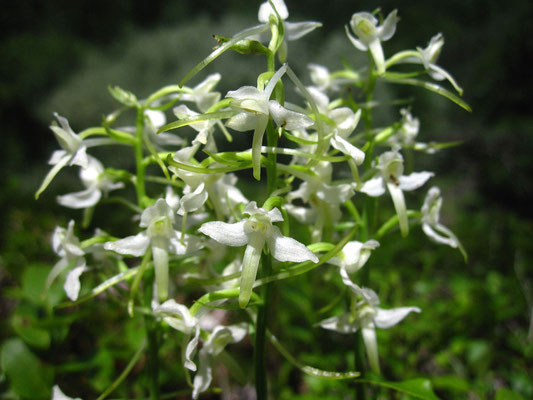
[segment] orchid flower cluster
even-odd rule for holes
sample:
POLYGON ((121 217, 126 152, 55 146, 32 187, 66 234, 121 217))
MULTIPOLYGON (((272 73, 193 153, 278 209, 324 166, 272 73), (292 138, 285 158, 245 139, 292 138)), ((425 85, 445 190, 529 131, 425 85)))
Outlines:
MULTIPOLYGON (((317 321, 314 327, 362 337, 370 369, 378 375, 380 370, 376 328, 389 329, 420 308, 413 306, 381 307, 378 295, 362 270, 373 253, 381 250, 379 241, 386 235, 405 235, 419 226, 430 240, 465 252, 455 234, 438 220, 442 199, 439 188, 430 186, 422 205, 406 200, 404 192, 423 191, 435 174, 428 171, 408 172, 403 156, 418 151, 433 153, 450 144, 416 141, 421 126, 409 107, 400 109, 389 126, 374 126, 372 112, 381 102, 373 97, 375 85, 389 83, 419 86, 443 95, 468 110, 468 106, 460 97, 462 90, 449 73, 435 63, 445 40, 438 33, 427 46, 388 55, 381 44, 395 35, 398 19, 396 9, 380 22, 380 13, 355 12, 346 25, 346 35, 355 52, 369 52, 369 64, 330 72, 329 68, 309 62, 308 75, 292 70, 289 42, 317 33, 320 22, 288 23, 289 12, 283 0, 272 0, 259 5, 258 25, 245 29, 230 38, 218 37, 217 48, 179 83, 167 86, 142 99, 119 87, 110 87, 110 93, 120 104, 120 108, 106 116, 102 125, 75 132, 65 117, 56 114, 57 123, 50 126, 62 148, 54 152, 48 164, 53 165, 35 196, 42 194, 62 168, 77 166, 83 190, 57 196, 59 205, 84 211, 82 224, 70 221, 67 228, 58 227, 53 235, 53 248, 59 258, 46 281, 46 288, 60 280, 72 305, 86 302, 120 283, 127 288, 123 304, 131 316, 140 310, 147 321, 147 337, 174 336, 194 399, 212 385, 214 364, 236 343, 254 338, 254 358, 261 359, 267 338, 285 354, 268 326, 269 285, 320 268, 324 273, 324 291, 344 287, 350 308, 317 321), (257 81, 223 94, 215 90, 223 76, 213 73, 191 88, 185 84, 226 51, 265 56, 265 71, 259 71, 257 81), (110 203, 127 216, 123 223, 131 228, 131 236, 120 237, 100 229, 83 241, 92 218, 101 203, 110 203), (134 159, 134 171, 107 166, 88 152, 95 146, 116 146, 116 151, 134 159), (377 230, 368 223, 376 209, 366 209, 371 197, 392 211, 377 230), (286 99, 286 87, 293 85, 296 98, 286 99), (243 149, 228 150, 235 140, 245 144, 243 149), (458 95, 438 84, 446 79, 458 95), (133 114, 135 123, 123 122, 133 114)), ((258 397, 266 391, 264 363, 255 363, 255 381, 258 397)), ((356 365, 357 371, 336 374, 354 380, 367 368, 365 363, 356 365)), ((302 367, 304 373, 327 375, 331 372, 302 367)), ((53 398, 69 398, 55 386, 53 398)), ((151 350, 159 341, 148 340, 151 350)))

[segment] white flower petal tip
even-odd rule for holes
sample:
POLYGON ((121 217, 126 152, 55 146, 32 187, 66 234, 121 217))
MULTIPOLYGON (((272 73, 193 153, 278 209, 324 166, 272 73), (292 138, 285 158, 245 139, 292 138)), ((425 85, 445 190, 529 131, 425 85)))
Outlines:
POLYGON ((62 392, 58 385, 54 385, 52 389, 52 400, 83 400, 80 398, 73 398, 66 395, 62 392))

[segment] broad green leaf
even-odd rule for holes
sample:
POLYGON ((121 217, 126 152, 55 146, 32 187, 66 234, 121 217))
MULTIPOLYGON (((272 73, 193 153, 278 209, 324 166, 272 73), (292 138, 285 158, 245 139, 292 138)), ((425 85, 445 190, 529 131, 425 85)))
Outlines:
POLYGON ((31 352, 21 339, 14 338, 8 340, 3 344, 0 356, 0 366, 7 376, 9 380, 11 389, 21 398, 30 399, 45 399, 50 398, 53 376, 51 370, 43 365, 39 359, 31 352))
POLYGON ((14 331, 27 343, 31 346, 38 348, 47 349, 50 345, 51 339, 50 334, 47 330, 34 326, 34 322, 31 317, 26 317, 21 315, 15 314, 11 320, 14 331))

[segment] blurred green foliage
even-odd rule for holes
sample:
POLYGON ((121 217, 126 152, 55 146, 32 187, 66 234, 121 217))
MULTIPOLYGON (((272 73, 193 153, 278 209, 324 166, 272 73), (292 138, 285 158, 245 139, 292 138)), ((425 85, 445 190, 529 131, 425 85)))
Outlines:
MULTIPOLYGON (((467 101, 473 105, 474 115, 469 115, 432 96, 421 96, 414 108, 421 121, 421 139, 465 141, 461 147, 441 152, 430 165, 434 170, 447 172, 440 182, 444 193, 443 218, 459 237, 470 255, 466 265, 458 252, 429 243, 415 230, 405 241, 391 236, 370 259, 367 267, 385 306, 400 304, 419 306, 424 312, 391 331, 378 331, 384 374, 388 379, 428 377, 441 398, 504 399, 533 398, 533 248, 531 157, 533 118, 528 110, 531 76, 526 69, 525 55, 533 52, 527 31, 532 15, 531 2, 454 2, 380 2, 385 12, 397 7, 402 18, 398 27, 405 41, 395 44, 400 47, 422 46, 438 28, 447 40, 441 60, 463 85, 467 101)), ((25 0, 8 4, 0 16, 5 31, 0 46, 2 53, 0 95, 3 143, 0 158, 2 170, 0 200, 0 341, 0 398, 48 398, 53 383, 59 383, 66 393, 84 391, 90 399, 108 387, 140 345, 139 317, 129 319, 122 308, 100 307, 53 310, 64 297, 61 286, 54 285, 46 298, 41 298, 45 277, 56 260, 50 248, 50 235, 56 225, 65 225, 72 213, 59 209, 52 194, 72 191, 75 174, 61 176, 37 204, 32 197, 45 170, 46 159, 55 145, 47 126, 55 110, 71 119, 74 128, 96 124, 112 103, 105 87, 115 83, 142 96, 160 85, 174 83, 210 50, 212 34, 230 35, 255 20, 256 6, 244 1, 197 2, 188 1, 42 2, 25 0)), ((351 338, 318 329, 313 325, 324 317, 323 306, 330 304, 333 312, 340 283, 336 274, 323 271, 288 281, 274 294, 276 325, 271 328, 286 348, 304 362, 326 369, 353 369, 353 354, 344 352, 351 338), (324 291, 311 293, 312 282, 325 276, 324 291)), ((341 31, 353 11, 374 9, 375 2, 323 2, 308 0, 304 6, 288 1, 292 21, 315 18, 324 23, 323 33, 313 33, 294 56, 296 70, 304 71, 308 59, 331 66, 330 60, 356 59, 341 31)), ((302 375, 273 350, 269 355, 272 367, 281 367, 272 388, 275 399, 337 399, 356 388, 350 383, 320 380, 302 375)), ((239 64, 239 55, 227 55, 205 72, 220 71, 233 87, 220 88, 221 92, 249 83, 258 74, 248 65, 239 64)), ((178 383, 184 380, 178 354, 163 361, 162 388, 180 395, 178 383)), ((143 382, 135 369, 116 395, 140 396, 143 382)), ((409 90, 401 88, 396 95, 409 97, 409 90)))

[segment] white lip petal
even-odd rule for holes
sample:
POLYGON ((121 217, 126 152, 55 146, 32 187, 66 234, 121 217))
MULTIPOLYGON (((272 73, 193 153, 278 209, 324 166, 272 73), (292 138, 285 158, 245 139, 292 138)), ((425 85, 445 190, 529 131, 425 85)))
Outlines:
POLYGON ((403 192, 400 187, 399 187, 393 183, 388 183, 387 187, 391 196, 398 218, 400 229, 403 236, 407 235, 409 230, 408 219, 406 207, 405 200, 403 192))
POLYGON ((374 373, 379 374, 380 372, 378 352, 377 341, 375 329, 373 324, 370 324, 370 326, 362 328, 362 335, 370 365, 374 373))

